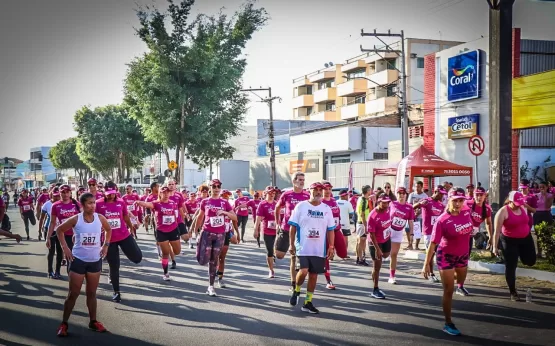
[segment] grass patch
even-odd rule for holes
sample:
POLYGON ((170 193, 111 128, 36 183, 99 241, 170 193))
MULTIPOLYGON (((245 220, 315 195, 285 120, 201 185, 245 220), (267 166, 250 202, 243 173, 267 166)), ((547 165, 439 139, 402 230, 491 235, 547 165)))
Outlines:
MULTIPOLYGON (((476 251, 474 249, 469 258, 474 261, 479 261, 489 263, 496 263, 497 258, 492 255, 489 251, 476 251)), ((551 264, 545 259, 542 258, 537 260, 535 265, 531 267, 523 265, 519 260, 518 267, 523 268, 533 269, 551 272, 555 272, 555 265, 551 264)))

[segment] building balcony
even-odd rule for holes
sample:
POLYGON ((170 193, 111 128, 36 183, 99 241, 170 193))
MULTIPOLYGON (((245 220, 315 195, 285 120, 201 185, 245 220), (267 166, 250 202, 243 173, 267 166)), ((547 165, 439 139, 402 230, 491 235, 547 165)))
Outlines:
POLYGON ((342 97, 348 97, 362 94, 366 94, 368 90, 368 81, 363 79, 353 79, 348 81, 337 86, 337 96, 342 97))
POLYGON ((371 54, 363 60, 367 63, 369 63, 384 59, 391 59, 398 58, 398 55, 395 53, 380 53, 379 55, 377 54, 371 54))
POLYGON ((381 85, 391 84, 392 83, 398 80, 399 74, 400 73, 396 70, 384 70, 379 72, 371 74, 367 78, 373 81, 373 82, 368 81, 368 87, 371 88, 376 87, 376 84, 381 85))
POLYGON ((313 95, 302 95, 294 98, 293 99, 293 108, 295 108, 310 107, 314 105, 314 102, 313 95))
POLYGON ((356 118, 364 115, 365 113, 365 104, 353 104, 347 106, 341 107, 341 119, 344 120, 348 120, 356 118))
POLYGON ((314 121, 338 121, 337 115, 336 111, 321 111, 323 112, 313 113, 310 115, 309 120, 314 121))
POLYGON ((367 67, 367 63, 363 60, 357 60, 343 65, 342 64, 341 70, 343 73, 355 70, 364 69, 367 67))
POLYGON ((393 114, 398 112, 399 102, 398 104, 398 99, 395 95, 391 97, 384 97, 372 100, 367 101, 365 104, 365 114, 373 115, 374 114, 393 114))
POLYGON ((331 101, 335 101, 336 99, 336 89, 335 87, 331 87, 329 88, 321 89, 314 92, 313 99, 314 99, 314 103, 325 103, 331 101))
POLYGON ((312 84, 306 76, 302 76, 304 77, 300 77, 293 80, 293 88, 305 86, 310 85, 312 84))
POLYGON ((335 79, 336 75, 336 72, 334 71, 322 71, 318 73, 309 77, 309 82, 312 83, 317 83, 326 80, 335 79))

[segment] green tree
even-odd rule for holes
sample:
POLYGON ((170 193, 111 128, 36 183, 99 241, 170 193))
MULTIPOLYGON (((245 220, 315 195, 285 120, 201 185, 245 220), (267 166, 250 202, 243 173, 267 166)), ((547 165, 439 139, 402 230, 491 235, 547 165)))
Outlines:
POLYGON ((129 181, 132 169, 141 166, 143 158, 156 152, 158 146, 146 141, 136 120, 129 117, 127 105, 109 105, 104 107, 98 107, 93 110, 86 106, 77 111, 74 118, 75 122, 74 126, 77 133, 77 153, 83 162, 110 179, 120 182, 129 181))
POLYGON ((91 174, 91 169, 80 158, 77 153, 77 138, 73 137, 63 140, 62 140, 52 147, 49 153, 49 157, 54 167, 59 170, 66 169, 74 169, 78 176, 80 184, 84 185, 86 180, 91 174))
MULTIPOLYGON (((240 92, 246 61, 243 51, 247 42, 269 20, 265 8, 256 8, 253 1, 246 2, 231 19, 221 13, 217 16, 200 15, 191 21, 189 16, 194 0, 184 0, 177 4, 169 0, 169 10, 163 13, 156 9, 147 8, 138 10, 140 26, 137 30, 138 36, 146 43, 148 50, 144 55, 135 59, 130 63, 125 84, 126 101, 131 107, 130 113, 141 125, 147 139, 167 148, 176 148, 176 160, 182 168, 185 156, 203 167, 220 159, 232 157, 234 148, 227 144, 228 139, 239 134, 239 127, 243 123, 248 101, 246 96, 240 92), (171 22, 170 30, 165 26, 171 22)), ((179 169, 175 175, 179 180, 181 176, 179 169)))

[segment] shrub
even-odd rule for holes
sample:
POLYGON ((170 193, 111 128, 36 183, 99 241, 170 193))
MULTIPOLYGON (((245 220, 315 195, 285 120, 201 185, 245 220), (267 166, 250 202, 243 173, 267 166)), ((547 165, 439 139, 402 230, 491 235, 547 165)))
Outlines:
POLYGON ((538 241, 538 246, 540 246, 545 256, 549 263, 555 265, 555 224, 550 224, 543 222, 540 224, 535 226, 535 230, 538 241))

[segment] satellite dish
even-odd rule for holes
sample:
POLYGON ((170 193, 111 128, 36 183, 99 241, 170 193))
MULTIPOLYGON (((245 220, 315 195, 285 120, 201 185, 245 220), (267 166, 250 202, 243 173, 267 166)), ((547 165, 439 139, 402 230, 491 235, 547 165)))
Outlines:
POLYGON ((329 65, 330 67, 334 65, 333 62, 329 62, 329 65))
POLYGON ((324 64, 325 68, 328 68, 330 66, 328 65, 330 64, 326 63, 324 64))

